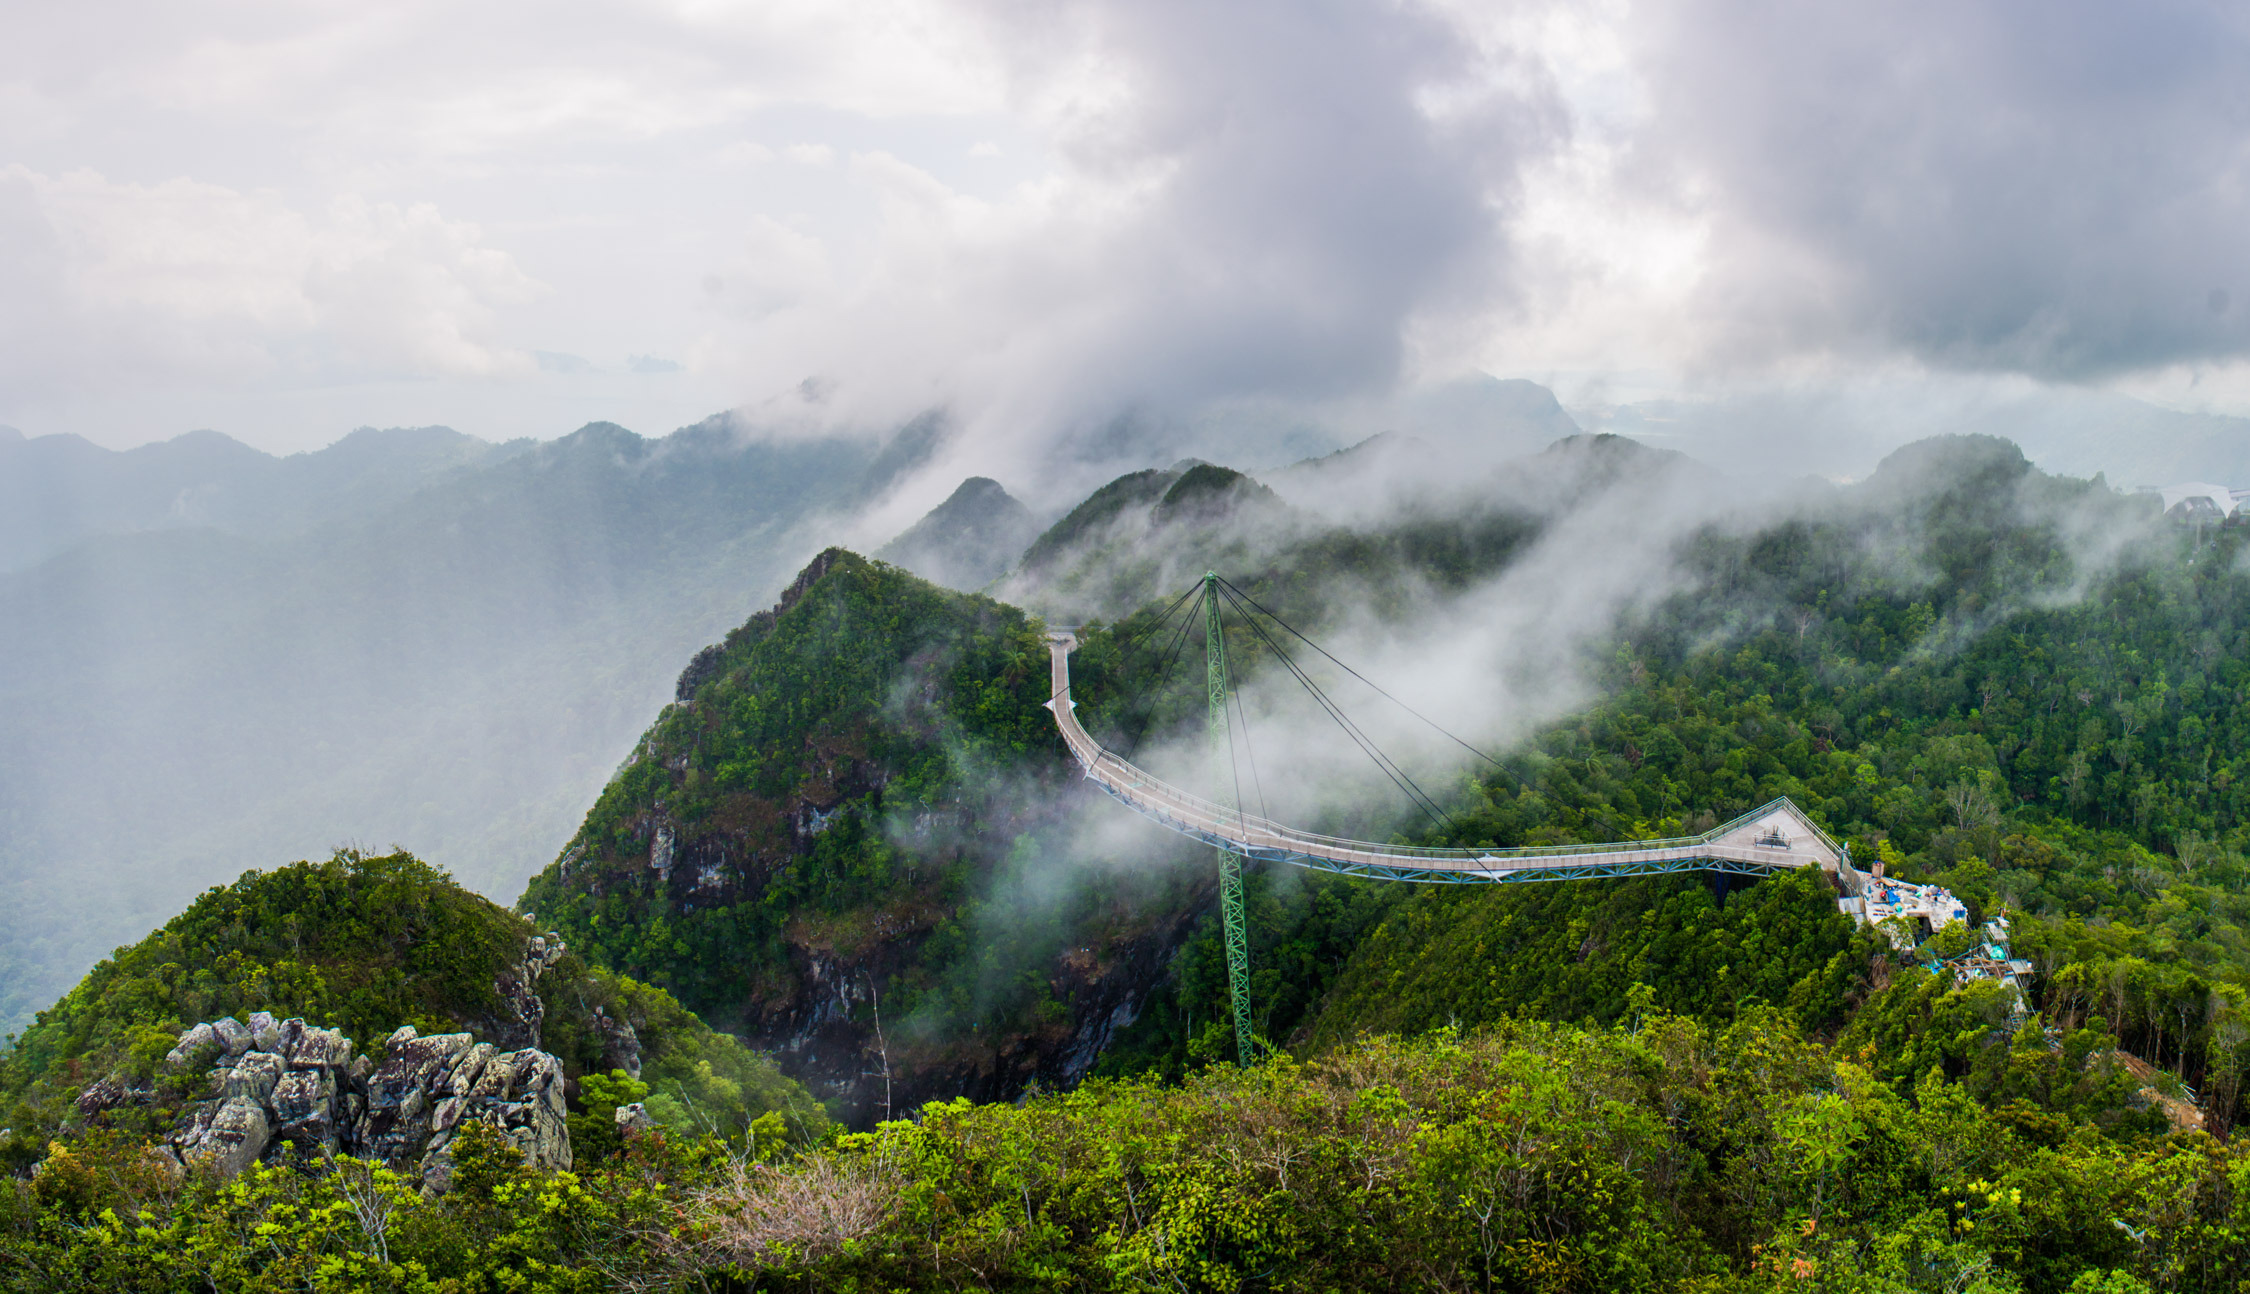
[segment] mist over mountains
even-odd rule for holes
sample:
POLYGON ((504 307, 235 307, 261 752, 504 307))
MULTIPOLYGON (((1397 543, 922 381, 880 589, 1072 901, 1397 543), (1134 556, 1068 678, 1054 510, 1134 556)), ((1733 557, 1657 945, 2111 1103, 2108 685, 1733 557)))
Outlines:
POLYGON ((16 6, 0 65, 0 1291, 393 1289, 1820 1290, 2067 1294, 2250 1290, 2250 385, 2250 9, 2215 5, 1258 3, 274 6, 16 6))
MULTIPOLYGON (((867 512, 887 494, 939 472, 950 444, 938 416, 871 436, 781 434, 742 416, 719 416, 654 440, 599 422, 555 441, 493 444, 441 428, 361 430, 323 450, 279 459, 207 431, 120 453, 68 436, 0 436, 0 735, 0 1026, 45 1006, 97 956, 155 926, 198 890, 241 873, 349 845, 410 847, 503 902, 556 853, 693 652, 771 598, 813 551, 868 529, 867 512)), ((1076 500, 1049 490, 1029 506, 987 478, 969 481, 880 552, 952 588, 981 589, 1013 570, 1038 532, 1076 500)), ((1480 379, 1401 412, 1402 425, 1488 466, 1575 431, 1551 393, 1528 382, 1480 379)), ((1261 460, 1336 450, 1332 428, 1227 420, 1121 425, 1081 455, 1161 459, 1238 440, 1261 460)), ((1114 612, 1220 532, 1245 521, 1224 500, 1265 486, 1208 468, 1181 496, 1161 561, 1087 604, 1114 612)), ((1074 578, 1106 582, 1096 553, 1072 550, 1074 578)))
POLYGON ((986 477, 972 477, 936 508, 876 552, 878 558, 906 568, 937 584, 966 591, 979 590, 1007 571, 1040 530, 1037 517, 998 482, 986 477))
POLYGON ((2111 391, 1935 379, 1904 381, 1864 380, 1858 382, 1753 388, 1696 399, 1675 397, 1616 403, 1592 400, 1573 408, 1584 425, 1695 455, 1715 465, 1736 464, 1739 470, 1849 478, 1865 475, 1887 453, 1910 441, 1931 435, 1990 435, 2013 441, 2044 471, 2083 477, 2102 475, 2113 485, 2127 489, 2201 480, 2250 486, 2250 419, 2163 407, 2111 391))
POLYGON ((144 932, 205 885, 347 844, 407 844, 503 899, 559 846, 692 651, 761 604, 817 544, 806 525, 860 504, 920 462, 939 434, 935 419, 864 439, 777 440, 722 416, 655 440, 601 423, 539 446, 491 446, 448 435, 367 433, 294 467, 200 436, 167 455, 97 457, 28 441, 64 464, 56 479, 139 472, 144 506, 95 517, 58 510, 44 542, 97 520, 121 527, 31 567, 0 574, 0 994, 0 1018, 15 1020, 46 1004, 97 955, 144 932), (166 522, 165 491, 202 498, 232 529, 166 522), (317 489, 280 507, 292 481, 329 481, 330 519, 297 529, 323 500, 317 489))
POLYGON ((25 436, 11 428, 0 428, 0 572, 22 569, 93 537, 159 530, 199 528, 252 537, 286 536, 384 508, 455 473, 490 466, 534 447, 528 438, 496 445, 440 426, 412 428, 360 428, 323 449, 281 457, 271 456, 215 431, 196 431, 123 451, 108 450, 74 435, 25 436))
MULTIPOLYGON (((770 600, 813 551, 869 532, 869 518, 943 479, 963 452, 934 415, 881 435, 785 435, 721 416, 654 440, 599 423, 552 442, 495 445, 440 428, 362 430, 322 451, 276 459, 209 432, 117 454, 73 438, 0 435, 0 759, 0 1021, 24 1019, 108 947, 139 935, 205 885, 345 844, 410 846, 503 902, 559 849, 694 651, 770 600)), ((1289 551, 1300 581, 1381 550, 1421 573, 1486 570, 1530 541, 1524 517, 1551 516, 1556 537, 1518 563, 1489 601, 1515 614, 1446 624, 1447 641, 1508 644, 1518 683, 1547 706, 1573 694, 1544 656, 1670 588, 1668 544, 1744 490, 1687 461, 1653 474, 1638 502, 1574 513, 1585 491, 1607 489, 1621 462, 1535 383, 1481 379, 1430 391, 1392 409, 1394 431, 1346 445, 1331 425, 1232 417, 1129 429, 1085 452, 1149 463, 1086 495, 1043 490, 1020 500, 991 477, 970 478, 877 553, 944 586, 992 593, 1063 622, 1119 615, 1214 564, 1246 567, 1289 551), (1254 474, 1176 455, 1241 437, 1254 474), (1357 539, 1307 542, 1342 525, 1357 539)), ((2139 405, 2140 462, 2223 474, 2226 430, 2139 405)), ((1652 440, 1715 464, 1770 430, 1751 417, 1728 425, 1719 410, 1692 436, 1644 419, 1652 440)), ((1343 640, 1382 664, 1404 649, 1379 624, 1419 585, 1369 589, 1343 640)), ((2066 448, 2073 422, 2025 415, 2024 425, 2066 448)))

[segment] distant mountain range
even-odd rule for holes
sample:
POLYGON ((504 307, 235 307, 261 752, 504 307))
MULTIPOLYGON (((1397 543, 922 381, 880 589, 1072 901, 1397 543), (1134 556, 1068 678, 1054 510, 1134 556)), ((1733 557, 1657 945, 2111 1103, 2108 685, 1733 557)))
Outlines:
POLYGON ((277 460, 211 435, 117 455, 58 438, 8 441, 5 450, 50 472, 45 488, 6 472, 10 490, 66 494, 62 483, 118 483, 110 509, 55 508, 13 534, 19 556, 99 523, 112 529, 0 578, 0 1027, 48 1003, 103 951, 144 934, 195 892, 247 869, 324 855, 337 844, 410 845, 486 892, 505 895, 552 855, 670 686, 684 656, 763 603, 848 514, 922 462, 940 433, 934 417, 869 439, 782 440, 723 416, 653 440, 601 423, 548 443, 494 446, 445 432, 364 433, 318 454, 277 460))
POLYGON ((2250 486, 2250 419, 2169 409, 2112 392, 2041 389, 2007 395, 1914 388, 1893 392, 1855 392, 1816 389, 1700 400, 1662 399, 1579 411, 1585 425, 1691 454, 1707 462, 1761 475, 1864 475, 1888 451, 1932 435, 1981 434, 2013 441, 2040 469, 2065 476, 2104 476, 2113 487, 2131 489, 2194 481, 2250 486))
POLYGON ((21 569, 96 536, 201 527, 244 536, 294 535, 341 517, 375 512, 455 473, 490 466, 534 448, 531 439, 495 444, 442 427, 358 429, 325 449, 278 458, 213 431, 197 431, 125 451, 108 450, 72 434, 27 438, 13 428, 0 428, 0 571, 21 569))
MULTIPOLYGON (((772 598, 809 557, 847 533, 860 510, 927 465, 944 429, 935 415, 862 439, 794 439, 727 415, 654 439, 598 422, 553 442, 492 444, 442 428, 362 430, 319 452, 275 458, 208 431, 125 452, 0 429, 0 1030, 49 1002, 103 951, 142 935, 205 886, 345 844, 409 846, 498 898, 552 859, 694 653, 772 598)), ((1572 501, 1624 475, 1665 482, 1700 467, 1580 430, 1546 388, 1486 379, 1444 388, 1404 405, 1396 432, 1249 477, 1191 459, 1123 476, 1066 512, 974 477, 877 555, 953 589, 987 592, 1054 620, 1118 616, 1218 561, 1260 562, 1309 587, 1340 560, 1404 570, 1440 584, 1504 564, 1572 501)), ((2083 417, 2032 402, 2010 412, 2043 462, 2132 484, 2186 475, 2250 481, 2250 425, 2096 401, 2083 417), (2142 427, 2120 451, 2113 428, 2142 427)), ((1612 513, 1639 515, 1670 494, 1712 493, 1666 485, 1612 513)), ((1659 444, 1717 447, 1736 442, 1661 434, 1679 424, 1649 422, 1659 444)), ((1261 443, 1333 450, 1277 425, 1261 443)), ((1588 517, 1582 544, 1608 543, 1609 521, 1588 517)))

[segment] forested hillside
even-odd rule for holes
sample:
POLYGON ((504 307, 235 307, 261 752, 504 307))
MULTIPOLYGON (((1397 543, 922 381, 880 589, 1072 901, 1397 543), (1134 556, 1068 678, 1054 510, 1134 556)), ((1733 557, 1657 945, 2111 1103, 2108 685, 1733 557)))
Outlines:
MULTIPOLYGON (((19 1170, 42 1157, 49 1137, 84 1120, 74 1102, 92 1085, 111 1077, 142 1088, 163 1077, 158 1066, 186 1025, 262 1011, 339 1030, 372 1054, 401 1025, 432 1034, 463 1030, 504 1050, 537 1046, 557 1056, 570 1080, 630 1068, 683 1120, 741 1135, 752 1119, 776 1109, 817 1126, 825 1120, 799 1086, 731 1038, 714 1032, 660 989, 635 982, 568 950, 545 967, 525 964, 536 928, 410 855, 347 854, 251 874, 208 892, 161 929, 99 964, 71 993, 36 1018, 0 1059, 0 1157, 19 1170)), ((142 1134, 166 1131, 181 1096, 158 1081, 150 1109, 113 1111, 109 1126, 142 1134)))
MULTIPOLYGON (((1486 1032, 1357 1042, 1303 1063, 1280 1058, 1246 1072, 1224 1064, 1175 1083, 1104 1080, 1015 1103, 946 1102, 802 1154, 637 1135, 619 1158, 542 1174, 491 1151, 464 1154, 454 1191, 434 1198, 350 1162, 318 1177, 255 1168, 234 1182, 170 1185, 137 1170, 131 1147, 95 1137, 55 1151, 33 1181, 0 1183, 0 1284, 24 1291, 430 1289, 1243 1290, 1853 1291, 1970 1294, 2217 1294, 2250 1277, 2250 1165, 2239 1142, 2152 1135, 2145 1120, 2094 1127, 1995 1117, 1937 1071, 1897 1084, 1806 1038, 1786 1013, 1756 1006, 1714 1025, 1648 1008, 1610 1029, 1513 1021, 1486 1032)), ((2037 1077, 2045 1048, 2020 1048, 2011 1072, 2037 1077)), ((2066 1037, 2062 1055, 2099 1054, 2103 1038, 2066 1037)))
MULTIPOLYGON (((1915 446, 1805 515, 1744 533, 1704 532, 1690 557, 1696 585, 1615 637, 1600 662, 1606 698, 1470 777, 1433 842, 1512 845, 1647 837, 1700 829, 1780 794, 1792 797, 1895 876, 1936 880, 1968 900, 1976 920, 2004 909, 2015 917, 2016 949, 2040 967, 2033 1006, 2066 1027, 2097 1018, 2134 1050, 2213 1093, 2215 1121, 2232 1121, 2247 1032, 2238 1014, 2250 979, 2243 773, 2250 732, 2240 710, 2250 675, 2250 585, 2235 530, 2202 537, 2157 526, 2145 502, 2032 471, 2005 443, 1970 439, 1915 446)), ((1696 880, 1649 880, 1535 889, 1383 891, 1323 878, 1255 877, 1254 963, 1282 971, 1262 1025, 1274 1038, 1342 1039, 1361 1027, 1473 1026, 1525 1013, 1609 1022, 1624 1017, 1637 980, 1665 1007, 1723 1018, 1752 1001, 1788 1006, 1812 1029, 1837 1030, 1865 1003, 1900 1004, 1908 990, 1880 996, 1888 971, 1821 894, 1770 881, 1720 902, 1696 880)), ((1179 1020, 1213 1018, 1223 994, 1209 931, 1185 955, 1179 1002, 1163 1002, 1118 1063, 1190 1054, 1179 1020)), ((1963 1075, 2005 1045, 1997 1018, 1931 1043, 1963 1075)))
MULTIPOLYGON (((1075 775, 1047 712, 1047 651, 1036 622, 1006 603, 949 592, 883 564, 834 550, 810 565, 779 601, 691 661, 667 707, 554 866, 535 878, 522 901, 577 945, 624 972, 666 987, 697 1012, 766 1049, 857 1122, 937 1096, 1010 1097, 1031 1084, 1076 1082, 1174 981, 1173 956, 1204 913, 1212 881, 1198 849, 1115 813, 1075 775)), ((1258 582, 1309 600, 1383 576, 1460 585, 1502 566, 1540 526, 1540 508, 1670 470, 1674 461, 1621 442, 1584 442, 1553 450, 1523 470, 1537 484, 1474 503, 1470 521, 1415 516, 1376 532, 1325 529, 1244 474, 1207 464, 1129 475, 1105 487, 1034 542, 1005 585, 1052 609, 1127 607, 1211 558, 1278 574, 1258 582)), ((1151 606, 1081 632, 1077 694, 1082 719, 1111 740, 1162 736, 1196 698, 1189 689, 1164 690, 1151 606)))
MULTIPOLYGON (((663 713, 521 905, 570 941, 591 991, 668 995, 763 1050, 861 1131, 802 1149, 752 1135, 635 1137, 568 1178, 473 1160, 467 1192, 397 1204, 380 1264, 360 1231, 285 1221, 349 1197, 353 1180, 271 1177, 163 1196, 130 1171, 129 1146, 82 1136, 0 1200, 27 1273, 71 1272, 95 1256, 136 1281, 224 1271, 243 1289, 347 1269, 368 1284, 488 1280, 504 1252, 581 1280, 693 1289, 719 1278, 840 1288, 1037 1287, 2116 1291, 2233 1289, 2250 1275, 2238 1126, 2250 1049, 2244 691, 2250 679, 2250 576, 2239 531, 2171 528, 2143 500, 2035 471, 2006 443, 1966 437, 1911 446, 1861 484, 1805 488, 1798 504, 1691 517, 1656 588, 1572 650, 1589 698, 1485 758, 1460 752, 1422 818, 1379 798, 1336 800, 1323 824, 1416 843, 1509 846, 1686 834, 1785 794, 1889 876, 1942 882, 1981 920, 2007 913, 2027 993, 1932 968, 1967 945, 1957 925, 1910 949, 1851 922, 1817 872, 1722 885, 1695 876, 1523 886, 1418 887, 1251 868, 1252 995, 1266 1060, 1235 1070, 1207 858, 1088 791, 1053 733, 1040 620, 837 550, 821 555, 779 601, 691 660, 663 713), (211 1240, 279 1218, 273 1245, 239 1257, 211 1240), (93 1226, 102 1209, 150 1211, 143 1231, 93 1226)), ((1647 524, 1663 491, 1710 478, 1622 441, 1582 439, 1527 464, 1515 492, 1454 488, 1372 526, 1323 518, 1221 468, 1125 479, 1055 527, 1013 578, 1035 598, 1130 598, 1216 536, 1247 593, 1316 637, 1370 608, 1412 633, 1610 524, 1647 524)), ((1107 743, 1179 760, 1204 723, 1200 670, 1179 673, 1178 606, 1143 599, 1080 627, 1072 678, 1082 720, 1107 743)), ((133 1023, 219 1001, 216 978, 172 975, 152 941, 42 1020, 46 1091, 134 1053, 133 1023)), ((320 989, 333 1010, 452 1011, 372 960, 320 989)), ((1276 643, 1235 620, 1225 630, 1235 681, 1256 690, 1278 670, 1276 643)), ((1577 588, 1601 586, 1594 562, 1645 559, 1647 550, 1575 548, 1577 588)), ((265 933, 233 947, 264 966, 291 962, 265 933)), ((216 927, 219 900, 164 938, 216 927)))
MULTIPOLYGON (((1586 649, 1600 699, 1489 764, 1464 768, 1441 825, 1359 814, 1354 829, 1433 843, 1508 846, 1685 834, 1787 794, 1897 876, 1943 882, 1983 917, 2006 909, 2062 1024, 2099 1019, 2133 1051, 2231 1100, 2245 959, 2239 921, 2242 636, 2250 607, 2232 533, 2201 539, 2162 527, 2142 501, 2036 472, 2006 443, 1969 437, 1903 450, 1872 478, 1779 516, 1699 527, 1683 552, 1675 590, 1586 649)), ((785 603, 697 660, 671 710, 528 901, 629 972, 662 984, 873 1110, 875 1078, 917 1098, 955 1083, 982 1096, 1080 1070, 1177 1072, 1218 1055, 1225 977, 1192 849, 1146 858, 1082 830, 1114 806, 1077 801, 1043 710, 1043 647, 1016 613, 838 555, 809 571, 785 603), (1040 872, 1061 902, 1026 902, 1040 872), (1086 867, 1107 849, 1127 870, 1086 867)), ((1810 877, 1725 892, 1682 878, 1513 890, 1426 890, 1253 870, 1251 923, 1257 1028, 1277 1045, 1329 1046, 1362 1031, 1477 1025, 1519 1015, 1615 1022, 1640 982, 1658 1007, 1717 1019, 1764 1001, 1831 1038, 1894 982, 1879 940, 1854 928, 1810 877)), ((1257 598, 1310 628, 1386 596, 1409 623, 1421 598, 1471 595, 1572 509, 1687 470, 1622 441, 1586 439, 1538 461, 1540 506, 1466 499, 1371 530, 1318 526, 1218 468, 1128 478, 1101 492, 1033 547, 1016 582, 1079 596, 1121 543, 1130 585, 1218 527, 1257 598), (1167 502, 1201 472, 1204 503, 1167 502)), ((1082 719, 1122 748, 1200 719, 1201 700, 1146 647, 1161 610, 1154 603, 1109 625, 1085 625, 1074 664, 1082 719)), ((1966 1075, 2003 1036, 1998 1022, 1944 1042, 1945 1064, 1966 1075)), ((1233 625, 1228 649, 1241 679, 1270 669, 1272 646, 1233 625)))
POLYGON ((1084 784, 1071 776, 1046 709, 1047 649, 1024 614, 989 599, 946 591, 900 570, 834 549, 809 566, 778 603, 697 656, 680 679, 679 694, 596 804, 561 859, 532 881, 523 902, 592 957, 668 989, 719 1026, 742 1034, 862 1121, 942 1095, 1012 1096, 1030 1081, 1069 1082, 1101 1051, 1117 1022, 1131 1019, 1188 926, 1199 873, 1093 871, 1076 877, 1070 814, 1091 807, 1084 784))

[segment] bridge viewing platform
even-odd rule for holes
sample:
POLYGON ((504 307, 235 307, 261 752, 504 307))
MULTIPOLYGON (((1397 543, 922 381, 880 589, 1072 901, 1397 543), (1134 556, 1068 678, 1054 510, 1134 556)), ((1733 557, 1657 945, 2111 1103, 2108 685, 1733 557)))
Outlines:
POLYGON ((1051 652, 1051 708, 1064 741, 1089 778, 1128 807, 1176 831, 1241 857, 1376 879, 1446 883, 1514 883, 1703 871, 1754 875, 1813 866, 1837 876, 1847 893, 1859 893, 1858 879, 1841 847, 1786 798, 1778 799, 1701 835, 1668 839, 1507 849, 1427 848, 1343 839, 1303 831, 1200 797, 1156 777, 1103 747, 1077 721, 1070 693, 1069 656, 1078 644, 1074 633, 1059 631, 1047 634, 1051 652))

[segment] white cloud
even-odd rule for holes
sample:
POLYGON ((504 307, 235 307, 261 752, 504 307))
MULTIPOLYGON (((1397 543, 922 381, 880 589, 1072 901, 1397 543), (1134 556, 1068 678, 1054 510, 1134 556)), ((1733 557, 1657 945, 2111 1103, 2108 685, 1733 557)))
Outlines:
POLYGON ((1936 2, 1833 8, 1711 0, 1649 7, 1634 55, 1657 105, 1633 160, 1644 179, 1673 179, 1679 199, 1709 214, 1712 235, 1694 305, 1709 323, 1704 350, 1725 361, 1830 352, 1858 362, 1902 354, 1939 367, 2077 380, 2250 354, 2250 313, 2217 305, 2250 265, 2250 104, 2239 91, 2250 73, 2250 17, 2237 7, 2173 1, 2128 7, 2075 0, 2030 11, 1936 2))
POLYGON ((504 253, 485 246, 475 226, 447 219, 429 206, 400 207, 343 196, 315 216, 293 208, 271 193, 241 191, 180 178, 149 185, 118 183, 86 170, 51 177, 17 165, 0 170, 0 203, 17 250, 0 303, 0 329, 17 343, 1 361, 15 393, 42 383, 188 376, 237 380, 359 377, 372 374, 480 376, 522 369, 529 358, 494 341, 490 332, 497 307, 530 299, 537 287, 504 253))
POLYGON ((755 320, 827 296, 833 281, 828 249, 819 239, 770 217, 758 216, 751 219, 742 233, 740 254, 725 267, 706 276, 703 286, 709 305, 729 315, 755 320))
MULTIPOLYGON (((996 448, 1107 425, 1120 411, 1188 411, 1213 402, 1378 402, 1397 385, 1471 371, 1769 378, 1919 367, 2161 387, 2177 402, 2241 404, 2250 327, 2250 134, 2239 94, 2250 46, 2239 14, 2170 0, 2134 14, 2074 0, 2036 18, 1921 1, 1877 10, 1775 9, 1738 0, 1592 0, 1496 6, 1457 0, 1336 0, 1328 5, 881 0, 865 5, 654 0, 453 6, 187 2, 43 9, 0 46, 0 141, 8 287, 63 325, 0 323, 41 358, 38 380, 92 411, 120 373, 191 384, 410 375, 427 422, 498 374, 536 383, 528 352, 685 355, 713 403, 753 401, 815 374, 835 380, 839 416, 881 416, 944 400, 996 448)), ((676 406, 631 403, 584 413, 643 422, 676 406)))
POLYGON ((1096 5, 1001 25, 1016 109, 1053 148, 1054 165, 1004 194, 984 198, 891 150, 856 151, 848 175, 879 214, 874 231, 837 255, 833 292, 740 337, 742 364, 768 390, 810 371, 837 380, 839 416, 883 419, 932 402, 954 406, 971 429, 972 453, 987 463, 1072 432, 1093 434, 1120 410, 1252 397, 1317 400, 1390 385, 1401 369, 1404 328, 1422 310, 1507 297, 1512 247, 1505 223, 1523 168, 1559 143, 1562 127, 1544 78, 1497 41, 1473 48, 1437 17, 1387 6, 1133 4, 1096 5))

